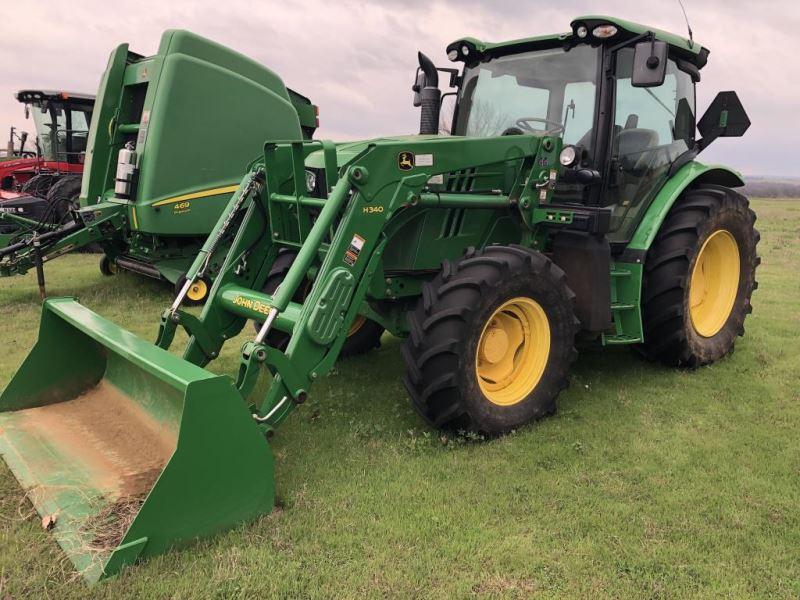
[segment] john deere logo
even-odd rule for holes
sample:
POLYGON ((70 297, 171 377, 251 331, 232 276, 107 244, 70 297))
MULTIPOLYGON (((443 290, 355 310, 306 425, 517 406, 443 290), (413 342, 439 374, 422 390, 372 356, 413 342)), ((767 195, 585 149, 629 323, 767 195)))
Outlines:
POLYGON ((406 171, 411 170, 414 166, 414 154, 411 152, 402 152, 398 154, 398 169, 406 171))

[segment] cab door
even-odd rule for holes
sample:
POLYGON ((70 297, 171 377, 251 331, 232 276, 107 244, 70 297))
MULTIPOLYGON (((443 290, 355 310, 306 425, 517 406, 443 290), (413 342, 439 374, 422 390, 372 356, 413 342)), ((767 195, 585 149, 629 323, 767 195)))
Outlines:
POLYGON ((670 167, 675 160, 694 145, 695 133, 695 91, 692 76, 679 68, 673 57, 668 60, 665 79, 661 86, 648 88, 634 87, 631 82, 634 51, 632 47, 619 50, 616 57, 610 148, 609 172, 601 203, 612 210, 609 238, 612 243, 628 241, 650 203, 667 178, 670 167))

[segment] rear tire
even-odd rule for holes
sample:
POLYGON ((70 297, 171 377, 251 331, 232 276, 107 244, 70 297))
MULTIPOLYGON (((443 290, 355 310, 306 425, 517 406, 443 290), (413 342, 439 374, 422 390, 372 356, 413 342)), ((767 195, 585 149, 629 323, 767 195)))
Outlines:
POLYGON ((711 363, 733 352, 736 337, 744 335, 744 318, 753 311, 750 301, 753 290, 757 288, 755 272, 760 261, 756 249, 760 236, 754 225, 756 217, 744 196, 726 187, 714 185, 702 185, 684 192, 669 212, 647 256, 643 281, 642 312, 645 341, 643 348, 646 355, 671 366, 697 367, 711 363))
POLYGON ((51 222, 57 223, 61 223, 71 219, 72 211, 76 210, 79 206, 79 199, 81 187, 81 176, 71 175, 66 175, 59 178, 50 188, 46 196, 49 208, 51 212, 51 222))
MULTIPOLYGON (((384 329, 380 324, 361 316, 360 325, 358 315, 340 352, 341 358, 363 354, 373 349, 380 347, 380 339, 384 329)), ((296 257, 296 252, 289 250, 281 250, 277 256, 264 285, 262 291, 267 294, 273 294, 277 288, 284 279, 296 257)), ((267 341, 269 345, 282 350, 287 346, 290 336, 283 332, 272 329, 267 336, 267 341)), ((302 303, 310 288, 310 282, 306 282, 305 285, 301 285, 292 298, 293 302, 302 303)), ((254 322, 255 331, 259 330, 262 324, 258 322, 254 322)))
POLYGON ((425 286, 416 307, 408 316, 410 334, 403 347, 406 370, 404 382, 416 410, 434 427, 470 431, 493 435, 506 432, 553 413, 558 395, 568 384, 567 372, 577 353, 573 344, 580 324, 574 314, 574 295, 568 287, 564 272, 541 253, 521 246, 492 246, 480 251, 469 251, 465 257, 454 263, 445 261, 439 274, 425 286))
POLYGON ((47 195, 51 187, 59 177, 58 175, 50 173, 40 173, 32 177, 23 184, 20 190, 21 192, 35 197, 46 198, 47 195))

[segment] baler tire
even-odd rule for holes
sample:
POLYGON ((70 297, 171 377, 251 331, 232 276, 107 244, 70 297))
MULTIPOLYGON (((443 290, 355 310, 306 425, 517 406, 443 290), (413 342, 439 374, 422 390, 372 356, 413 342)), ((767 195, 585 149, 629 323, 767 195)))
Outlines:
MULTIPOLYGON (((186 306, 200 306, 204 304, 208 298, 210 290, 210 283, 204 279, 200 279, 198 283, 202 283, 206 291, 204 296, 199 299, 193 299, 187 294, 182 303, 186 306)), ((184 274, 179 277, 176 282, 174 288, 174 293, 176 297, 180 292, 186 282, 186 275, 184 274)))
POLYGON ((21 193, 41 198, 46 198, 49 190, 59 177, 58 175, 51 173, 40 173, 33 176, 22 185, 20 189, 21 193))
MULTIPOLYGON (((415 308, 407 315, 410 333, 402 348, 406 369, 403 380, 416 410, 431 426, 457 431, 467 431, 490 435, 502 434, 555 412, 557 395, 568 386, 568 369, 577 356, 575 341, 580 324, 574 313, 575 294, 568 288, 564 272, 541 253, 532 249, 515 246, 491 246, 477 251, 470 249, 464 257, 455 262, 445 261, 439 273, 425 285, 415 308), (512 402, 503 404, 487 396, 478 361, 479 346, 494 319, 512 302, 531 302, 543 312, 549 344, 543 366, 530 388, 526 382, 512 402)), ((513 351, 513 362, 527 351, 519 344, 513 351)), ((531 347, 538 347, 542 337, 530 336, 531 347)), ((522 378, 530 371, 528 362, 518 372, 522 378)), ((517 326, 527 333, 526 325, 521 318, 517 326)), ((486 352, 485 344, 479 351, 486 352)))
POLYGON ((642 314, 644 341, 640 348, 645 356, 671 366, 694 368, 709 364, 733 352, 736 338, 744 334, 744 320, 752 311, 751 296, 757 285, 754 273, 761 260, 756 253, 760 235, 754 226, 756 215, 750 208, 746 197, 727 187, 707 184, 691 188, 678 199, 662 224, 645 260, 642 293, 642 314), (690 286, 697 260, 711 238, 719 234, 732 239, 737 247, 739 269, 738 284, 730 288, 732 304, 727 315, 716 330, 712 327, 703 336, 695 324, 690 301, 690 286))
POLYGON ((108 277, 116 275, 118 271, 118 267, 107 255, 103 254, 100 260, 99 264, 99 268, 102 275, 108 277))
MULTIPOLYGON (((370 319, 366 319, 362 326, 346 339, 339 354, 343 358, 363 354, 375 348, 380 347, 380 338, 385 328, 370 319)), ((273 264, 262 289, 263 293, 273 294, 288 272, 297 255, 296 251, 281 249, 273 264)), ((273 329, 267 334, 267 343, 271 346, 283 350, 287 346, 290 336, 283 332, 273 329)), ((299 288, 291 300, 301 304, 308 290, 306 285, 299 288)), ((257 332, 263 323, 254 322, 254 328, 257 332)))

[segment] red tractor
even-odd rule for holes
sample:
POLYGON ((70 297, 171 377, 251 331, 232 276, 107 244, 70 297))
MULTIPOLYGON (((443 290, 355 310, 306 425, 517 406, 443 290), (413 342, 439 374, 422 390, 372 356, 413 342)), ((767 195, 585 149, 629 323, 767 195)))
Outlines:
MULTIPOLYGON (((25 105, 26 118, 32 115, 36 131, 36 154, 25 150, 26 132, 17 136, 20 142, 18 157, 0 163, 0 210, 14 213, 38 222, 57 223, 68 215, 71 207, 77 200, 80 190, 85 154, 95 96, 58 91, 22 90, 15 95, 16 99, 25 105)), ((7 229, 10 225, 1 225, 0 229, 7 229)))

